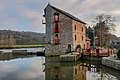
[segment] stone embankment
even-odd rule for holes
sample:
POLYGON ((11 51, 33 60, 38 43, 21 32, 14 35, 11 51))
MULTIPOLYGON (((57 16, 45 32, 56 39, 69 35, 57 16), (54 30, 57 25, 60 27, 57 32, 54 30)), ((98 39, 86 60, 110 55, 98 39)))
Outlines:
POLYGON ((120 70, 120 60, 117 59, 113 57, 103 57, 102 60, 102 64, 115 69, 120 70))
POLYGON ((81 54, 76 52, 72 52, 67 54, 61 55, 60 56, 60 61, 69 61, 67 62, 71 61, 75 62, 76 61, 81 57, 81 54))

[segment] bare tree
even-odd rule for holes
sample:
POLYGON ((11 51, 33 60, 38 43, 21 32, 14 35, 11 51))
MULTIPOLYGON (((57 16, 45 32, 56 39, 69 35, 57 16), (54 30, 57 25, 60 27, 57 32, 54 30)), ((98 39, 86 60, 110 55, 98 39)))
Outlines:
POLYGON ((96 17, 94 21, 95 23, 94 29, 95 31, 95 36, 96 36, 98 40, 98 44, 96 45, 103 47, 101 46, 106 46, 109 41, 111 37, 111 35, 114 31, 115 33, 115 23, 114 25, 115 18, 110 15, 101 14, 97 16, 96 17))

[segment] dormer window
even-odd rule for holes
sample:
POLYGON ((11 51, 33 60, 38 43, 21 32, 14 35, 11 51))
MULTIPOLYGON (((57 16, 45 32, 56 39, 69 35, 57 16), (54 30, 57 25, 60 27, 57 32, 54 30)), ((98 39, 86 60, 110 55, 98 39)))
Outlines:
POLYGON ((54 22, 59 22, 59 13, 55 12, 57 13, 54 13, 54 22))

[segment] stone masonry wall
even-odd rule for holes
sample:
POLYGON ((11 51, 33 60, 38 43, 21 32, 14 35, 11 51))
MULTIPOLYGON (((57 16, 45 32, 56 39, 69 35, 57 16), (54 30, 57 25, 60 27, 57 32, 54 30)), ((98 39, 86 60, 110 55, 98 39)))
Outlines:
POLYGON ((102 60, 102 64, 107 66, 110 67, 114 68, 115 69, 120 70, 120 60, 116 60, 109 57, 103 57, 102 60))
POLYGON ((46 25, 47 29, 46 27, 46 32, 47 38, 46 39, 48 40, 46 40, 48 44, 48 41, 50 41, 50 45, 49 43, 46 47, 46 51, 45 52, 46 56, 47 56, 51 55, 49 56, 56 55, 65 54, 67 52, 67 48, 68 44, 72 44, 70 45, 73 46, 72 43, 73 45, 72 38, 72 19, 70 19, 70 18, 55 10, 50 7, 46 8, 46 14, 47 12, 46 16, 47 14, 46 19, 47 20, 46 22, 47 24, 46 25), (60 26, 60 32, 58 33, 59 35, 60 40, 60 44, 58 45, 54 45, 53 41, 54 37, 54 13, 57 12, 61 14, 59 14, 60 18, 60 22, 59 20, 60 26))
POLYGON ((58 11, 57 11, 50 6, 47 6, 45 10, 46 26, 46 41, 48 44, 45 48, 45 55, 48 56, 59 55, 64 54, 66 53, 68 48, 68 44, 72 45, 71 46, 71 50, 74 51, 77 45, 80 44, 83 49, 84 45, 85 43, 86 45, 86 37, 85 30, 85 26, 84 24, 77 21, 75 21, 62 13, 58 11), (54 13, 57 13, 55 12, 59 13, 60 21, 59 19, 60 28, 59 32, 58 35, 59 33, 60 44, 56 45, 54 45, 54 34, 55 36, 54 29, 54 24, 55 26, 54 19, 54 13), (74 37, 75 33, 77 35, 77 39, 75 42, 74 37), (76 31, 74 30, 74 26, 76 23, 77 27, 76 31), (83 32, 81 32, 81 28, 83 27, 83 32), (81 38, 83 34, 83 40, 82 42, 81 38))
POLYGON ((51 28, 51 22, 52 24, 51 19, 51 15, 52 17, 51 12, 51 7, 49 6, 47 6, 45 10, 45 14, 46 26, 46 38, 45 39, 46 43, 49 43, 47 44, 51 43, 51 31, 52 33, 51 28))
POLYGON ((85 44, 86 47, 86 29, 85 24, 78 22, 73 20, 72 22, 73 30, 73 42, 74 44, 73 43, 74 47, 75 50, 76 46, 80 44, 83 49, 85 44), (75 24, 76 26, 76 31, 75 28, 75 24), (76 36, 76 41, 75 38, 75 34, 76 36), (82 41, 82 37, 83 35, 83 39, 82 41), (83 31, 82 29, 83 27, 83 31))

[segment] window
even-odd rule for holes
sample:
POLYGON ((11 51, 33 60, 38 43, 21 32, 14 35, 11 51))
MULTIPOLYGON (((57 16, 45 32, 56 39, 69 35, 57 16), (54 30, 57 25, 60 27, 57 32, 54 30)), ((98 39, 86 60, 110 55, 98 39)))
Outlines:
POLYGON ((74 30, 76 30, 76 24, 74 27, 74 30))
POLYGON ((77 38, 75 33, 75 35, 75 42, 76 40, 77 38))
POLYGON ((83 40, 83 35, 82 37, 82 42, 83 40))
POLYGON ((57 15, 56 14, 54 20, 55 18, 55 22, 58 22, 59 20, 59 16, 57 15))
POLYGON ((83 26, 81 31, 83 32, 83 26))
POLYGON ((56 44, 56 45, 60 43, 60 40, 58 34, 55 34, 54 39, 54 44, 56 44))
POLYGON ((59 22, 59 13, 54 13, 54 22, 59 22))
POLYGON ((85 48, 85 43, 84 45, 84 50, 85 48))
POLYGON ((57 23, 55 23, 54 33, 55 31, 55 33, 59 33, 59 24, 57 23))

